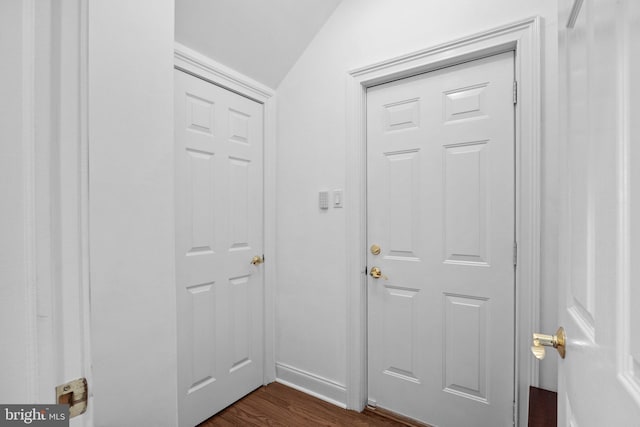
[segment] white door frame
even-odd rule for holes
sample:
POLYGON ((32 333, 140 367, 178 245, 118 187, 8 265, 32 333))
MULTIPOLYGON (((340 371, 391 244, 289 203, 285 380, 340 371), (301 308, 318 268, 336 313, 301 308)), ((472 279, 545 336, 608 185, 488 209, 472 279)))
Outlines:
POLYGON ((367 356, 366 195, 366 92, 368 87, 507 51, 515 51, 515 78, 518 83, 518 100, 515 111, 516 171, 516 240, 518 244, 518 265, 516 271, 516 303, 515 312, 516 354, 515 397, 518 408, 514 416, 526 422, 528 409, 527 397, 529 385, 538 385, 538 368, 530 354, 530 332, 538 329, 539 322, 540 212, 540 195, 541 63, 540 36, 541 18, 534 17, 430 48, 352 70, 347 77, 348 102, 347 111, 347 173, 346 190, 352 201, 347 216, 347 299, 349 308, 347 338, 347 405, 348 409, 363 410, 367 400, 367 356))
POLYGON ((28 403, 55 403, 55 386, 84 376, 89 384, 88 408, 84 414, 71 420, 71 426, 93 426, 93 414, 89 261, 89 192, 88 61, 88 9, 84 1, 63 0, 49 4, 30 0, 23 0, 22 5, 23 112, 24 194, 25 204, 24 231, 26 248, 25 293, 28 348, 26 352, 28 403), (57 74, 57 80, 50 77, 57 74))
POLYGON ((264 113, 264 174, 263 178, 264 210, 263 226, 264 230, 264 320, 263 324, 264 360, 264 374, 263 383, 268 384, 276 380, 275 365, 275 314, 274 291, 276 280, 275 258, 276 190, 276 104, 275 91, 262 84, 227 67, 181 44, 176 42, 174 48, 174 67, 178 69, 251 99, 263 105, 264 113))

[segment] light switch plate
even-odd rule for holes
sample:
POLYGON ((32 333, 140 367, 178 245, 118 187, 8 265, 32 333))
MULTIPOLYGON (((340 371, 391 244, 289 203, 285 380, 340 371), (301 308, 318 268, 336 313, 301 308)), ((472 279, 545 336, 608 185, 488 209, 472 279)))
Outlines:
POLYGON ((336 208, 342 208, 344 200, 343 199, 343 190, 341 189, 336 189, 334 190, 333 191, 333 207, 336 208))
POLYGON ((328 209, 329 207, 329 192, 327 191, 320 191, 319 194, 319 208, 322 209, 328 209))

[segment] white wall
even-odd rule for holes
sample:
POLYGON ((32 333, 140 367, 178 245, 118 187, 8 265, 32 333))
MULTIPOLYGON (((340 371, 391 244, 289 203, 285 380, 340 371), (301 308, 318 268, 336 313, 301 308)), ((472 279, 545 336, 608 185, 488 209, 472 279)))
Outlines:
POLYGON ((215 0, 176 0, 176 41, 181 43, 271 88, 276 87, 341 0, 215 0))
POLYGON ((28 311, 25 243, 26 209, 25 191, 26 185, 25 161, 30 159, 24 150, 26 141, 23 126, 25 102, 29 106, 23 87, 23 80, 30 77, 23 72, 23 2, 19 0, 0 1, 0 50, 2 57, 0 65, 0 241, 0 345, 2 352, 0 363, 0 401, 4 403, 24 403, 34 398, 33 384, 29 384, 27 373, 31 368, 29 354, 33 355, 28 329, 33 312, 28 311))
MULTIPOLYGON (((554 304, 556 280, 557 195, 554 186, 558 173, 555 161, 557 62, 556 0, 534 2, 527 0, 490 0, 479 3, 475 0, 453 0, 437 2, 418 0, 344 0, 279 86, 278 91, 278 201, 276 349, 276 359, 279 364, 312 374, 321 381, 288 375, 288 379, 323 394, 323 380, 343 388, 346 381, 346 340, 347 322, 345 249, 345 217, 353 194, 345 194, 345 208, 321 212, 316 205, 318 189, 344 188, 346 166, 346 83, 349 70, 422 49, 536 15, 543 16, 544 57, 543 88, 543 170, 542 315, 542 331, 556 331, 556 308, 554 304)), ((542 363, 541 387, 556 389, 556 360, 550 358, 542 363)), ((279 376, 289 371, 280 366, 279 376)))
POLYGON ((173 142, 173 46, 174 0, 115 0, 111 1, 91 0, 89 6, 89 123, 90 187, 90 232, 93 387, 95 426, 173 426, 177 425, 176 335, 174 251, 173 142))

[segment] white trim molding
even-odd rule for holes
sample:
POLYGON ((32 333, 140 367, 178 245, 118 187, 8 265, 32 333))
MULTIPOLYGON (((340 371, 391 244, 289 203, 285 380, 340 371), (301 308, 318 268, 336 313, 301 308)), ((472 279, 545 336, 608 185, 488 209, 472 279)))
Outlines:
POLYGON ((274 90, 224 65, 215 61, 204 55, 188 47, 176 42, 174 46, 174 51, 175 67, 209 81, 214 84, 218 85, 261 103, 265 103, 276 95, 274 90))
POLYGON ((617 15, 619 44, 622 53, 618 55, 618 70, 619 74, 618 87, 618 107, 619 111, 617 124, 619 131, 618 150, 618 172, 617 176, 618 196, 618 226, 617 305, 622 307, 617 316, 617 363, 618 379, 630 396, 635 400, 636 404, 640 407, 640 379, 634 366, 634 359, 631 347, 632 327, 632 286, 633 280, 631 267, 632 263, 632 238, 631 223, 634 191, 639 191, 632 186, 631 172, 633 163, 632 150, 632 125, 633 121, 632 108, 638 102, 633 98, 631 65, 630 60, 632 56, 631 19, 625 17, 629 16, 629 2, 624 2, 618 9, 617 15))
POLYGON ((515 75, 518 82, 518 100, 515 117, 516 131, 516 239, 518 243, 518 264, 516 272, 516 359, 515 398, 518 408, 519 425, 526 424, 528 409, 528 386, 538 384, 538 369, 529 351, 531 333, 539 326, 540 222, 540 191, 541 167, 540 163, 541 129, 541 60, 540 37, 541 18, 534 17, 413 53, 352 70, 347 77, 347 166, 346 192, 351 195, 352 207, 347 214, 347 293, 349 312, 347 338, 347 408, 361 411, 367 402, 367 326, 366 311, 367 303, 366 280, 366 131, 366 92, 368 87, 507 51, 515 51, 515 75))
POLYGON ((179 43, 174 44, 174 67, 178 69, 251 99, 263 105, 264 111, 264 211, 264 256, 265 260, 264 293, 264 366, 264 385, 276 381, 275 346, 275 317, 276 247, 275 243, 276 233, 276 95, 274 90, 240 73, 213 60, 198 52, 179 43))
MULTIPOLYGON (((87 87, 87 7, 84 3, 71 0, 48 2, 24 0, 21 7, 21 99, 22 127, 21 131, 23 214, 22 223, 24 243, 24 317, 22 323, 26 337, 24 380, 25 396, 17 396, 25 402, 49 403, 57 385, 79 377, 86 377, 92 388, 88 262, 88 154, 87 87)), ((74 420, 75 426, 93 426, 91 395, 88 411, 74 420)))
POLYGON ((574 0, 573 3, 569 16, 567 21, 566 28, 570 29, 574 28, 576 22, 582 8, 583 2, 583 0, 574 0))
POLYGON ((27 348, 25 353, 27 370, 25 374, 27 396, 34 402, 38 401, 39 377, 40 370, 39 359, 37 308, 38 299, 37 278, 38 274, 37 251, 36 172, 36 133, 35 110, 36 106, 35 97, 35 63, 36 49, 35 45, 36 29, 35 17, 36 7, 34 0, 25 0, 22 4, 22 65, 22 130, 23 192, 24 220, 23 224, 24 234, 24 250, 25 316, 24 321, 26 326, 27 348))
POLYGON ((346 395, 346 390, 345 386, 329 379, 305 371, 282 363, 276 363, 277 382, 298 390, 343 408, 347 408, 344 403, 346 395))

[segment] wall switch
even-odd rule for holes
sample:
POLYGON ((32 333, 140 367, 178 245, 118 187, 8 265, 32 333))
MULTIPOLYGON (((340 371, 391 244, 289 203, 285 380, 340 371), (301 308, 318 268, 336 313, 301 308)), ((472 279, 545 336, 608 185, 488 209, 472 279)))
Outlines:
POLYGON ((319 208, 322 209, 328 209, 329 207, 329 192, 327 191, 320 191, 319 194, 319 208))
POLYGON ((333 204, 334 208, 342 208, 343 206, 343 190, 341 189, 335 189, 333 192, 333 204))

